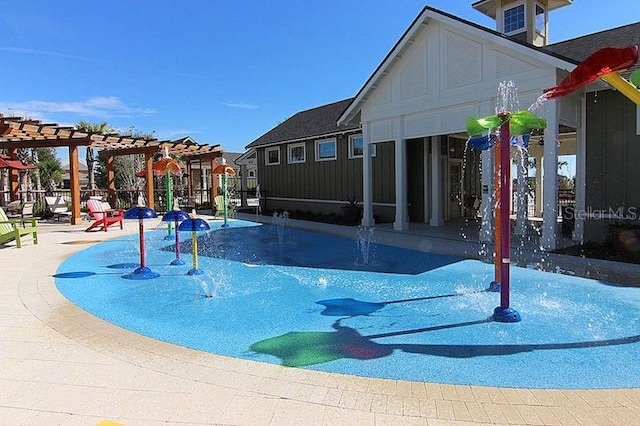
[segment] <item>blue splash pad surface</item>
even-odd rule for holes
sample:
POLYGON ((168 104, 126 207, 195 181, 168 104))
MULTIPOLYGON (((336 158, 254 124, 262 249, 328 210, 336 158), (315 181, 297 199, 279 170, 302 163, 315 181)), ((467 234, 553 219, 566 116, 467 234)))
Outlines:
MULTIPOLYGON (((184 266, 169 266, 175 255, 173 242, 165 240, 166 232, 150 231, 146 233, 147 266, 161 276, 150 280, 133 281, 121 278, 139 265, 137 234, 99 244, 69 257, 59 266, 55 281, 62 294, 78 306, 114 324, 157 339, 200 350, 245 359, 362 376, 456 384, 533 388, 615 388, 640 387, 640 288, 615 287, 592 280, 513 267, 511 271, 511 306, 522 314, 522 323, 507 324, 488 321, 501 295, 484 291, 493 277, 493 266, 474 260, 465 260, 380 245, 373 246, 368 265, 364 266, 354 240, 288 229, 280 245, 275 226, 265 225, 246 231, 251 222, 231 221, 231 228, 221 229, 219 222, 211 222, 212 231, 198 235, 200 268, 206 273, 200 276, 186 276, 192 261, 190 240, 182 243, 184 266), (305 260, 313 261, 313 267, 299 266, 305 260)), ((188 240, 191 233, 181 233, 181 239, 188 240)))

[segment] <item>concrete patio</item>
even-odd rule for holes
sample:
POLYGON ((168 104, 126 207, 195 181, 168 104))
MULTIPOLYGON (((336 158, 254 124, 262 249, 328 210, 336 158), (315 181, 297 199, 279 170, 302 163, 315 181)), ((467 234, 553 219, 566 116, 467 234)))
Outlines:
MULTIPOLYGON (((317 372, 218 356, 164 343, 127 331, 93 316, 70 303, 57 291, 53 277, 60 262, 70 255, 91 245, 136 230, 129 227, 101 232, 85 233, 86 224, 42 223, 39 228, 40 243, 34 246, 28 239, 21 250, 11 245, 1 248, 2 281, 0 291, 0 425, 91 425, 107 419, 128 425, 178 424, 183 425, 226 424, 242 425, 325 424, 383 425, 394 424, 450 425, 479 424, 546 424, 559 425, 582 424, 640 424, 640 389, 600 390, 544 390, 451 385, 366 378, 317 372)), ((381 229, 375 234, 379 242, 395 243, 438 251, 474 252, 476 243, 449 239, 444 235, 427 237, 416 230, 401 235, 381 229)), ((353 228, 333 226, 333 232, 348 234, 354 232, 353 228)), ((638 272, 635 268, 623 269, 618 274, 627 276, 638 272)), ((573 260, 551 256, 547 262, 569 262, 573 260)), ((327 232, 328 225, 310 224, 327 232)))

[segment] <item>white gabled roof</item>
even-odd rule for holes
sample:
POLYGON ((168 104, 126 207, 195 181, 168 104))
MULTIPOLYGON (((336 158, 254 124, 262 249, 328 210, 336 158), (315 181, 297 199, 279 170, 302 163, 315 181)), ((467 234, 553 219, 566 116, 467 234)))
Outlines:
POLYGON ((538 49, 534 46, 511 39, 506 36, 495 31, 431 7, 426 6, 416 18, 367 81, 350 104, 338 119, 338 125, 344 125, 348 123, 354 118, 369 95, 373 91, 388 72, 395 61, 400 58, 403 50, 413 43, 415 34, 424 26, 428 26, 430 21, 436 21, 456 29, 469 33, 476 39, 486 40, 503 47, 514 50, 519 49, 524 54, 532 58, 560 69, 571 71, 578 64, 538 49))

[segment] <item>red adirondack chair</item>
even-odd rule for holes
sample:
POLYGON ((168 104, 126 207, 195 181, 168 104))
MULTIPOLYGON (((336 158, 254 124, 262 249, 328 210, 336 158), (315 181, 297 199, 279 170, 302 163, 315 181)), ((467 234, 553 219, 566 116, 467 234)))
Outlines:
POLYGON ((120 225, 120 229, 123 229, 123 221, 124 211, 119 209, 112 209, 109 203, 103 202, 99 200, 90 199, 86 203, 89 212, 96 220, 84 231, 87 232, 95 228, 102 227, 102 230, 106 232, 108 227, 111 225, 119 223, 120 225))

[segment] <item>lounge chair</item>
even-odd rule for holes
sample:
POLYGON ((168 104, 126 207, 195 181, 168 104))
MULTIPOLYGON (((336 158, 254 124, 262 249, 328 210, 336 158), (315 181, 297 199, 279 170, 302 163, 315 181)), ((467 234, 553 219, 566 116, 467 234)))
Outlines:
POLYGON ((58 220, 62 217, 66 217, 71 221, 72 214, 63 198, 59 196, 46 196, 45 200, 49 210, 52 214, 55 219, 56 215, 58 220))
MULTIPOLYGON (((216 205, 216 209, 215 216, 218 217, 224 217, 224 211, 225 207, 224 202, 224 195, 218 195, 213 199, 216 205)), ((235 214, 235 206, 231 203, 227 203, 227 218, 233 218, 235 214)))
POLYGON ((25 202, 22 206, 21 216, 23 219, 26 218, 31 218, 33 217, 35 202, 29 201, 31 202, 25 202))
POLYGON ((8 219, 19 218, 28 218, 33 217, 33 211, 35 202, 26 202, 23 204, 18 200, 9 203, 6 207, 7 211, 6 211, 8 219))
POLYGON ((15 240, 17 248, 21 248, 22 244, 21 239, 22 236, 31 234, 33 239, 34 244, 38 244, 37 227, 37 218, 9 220, 4 210, 0 208, 0 245, 15 240), (26 223, 30 223, 29 227, 26 223))
POLYGON ((14 218, 20 217, 21 215, 21 201, 19 200, 14 200, 16 201, 12 201, 5 207, 6 209, 6 214, 9 219, 14 218))
POLYGON ((85 231, 86 232, 98 227, 102 227, 102 230, 106 232, 108 227, 114 224, 120 223, 120 229, 123 229, 123 225, 124 211, 119 209, 112 209, 109 203, 94 199, 89 199, 86 203, 87 208, 89 209, 89 213, 96 219, 85 231))

